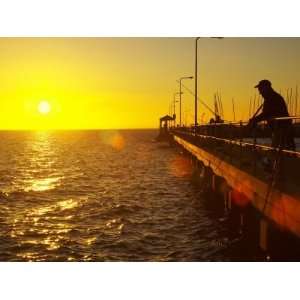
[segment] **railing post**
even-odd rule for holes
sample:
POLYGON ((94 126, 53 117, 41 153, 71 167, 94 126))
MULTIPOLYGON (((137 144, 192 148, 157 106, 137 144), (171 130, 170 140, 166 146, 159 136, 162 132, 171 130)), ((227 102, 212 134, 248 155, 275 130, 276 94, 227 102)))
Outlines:
POLYGON ((239 154, 240 152, 239 159, 239 164, 241 167, 242 163, 242 149, 243 133, 243 126, 242 121, 240 121, 239 125, 240 131, 239 129, 240 133, 240 149, 239 154))
POLYGON ((256 175, 257 163, 256 159, 257 160, 256 146, 257 142, 256 133, 257 129, 255 124, 253 132, 254 133, 253 146, 253 169, 254 175, 256 175))

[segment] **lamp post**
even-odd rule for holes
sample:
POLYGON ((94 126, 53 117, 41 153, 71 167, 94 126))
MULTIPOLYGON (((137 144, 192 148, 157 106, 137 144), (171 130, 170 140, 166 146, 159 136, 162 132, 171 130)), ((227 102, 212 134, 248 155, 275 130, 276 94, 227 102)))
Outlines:
POLYGON ((179 101, 176 101, 176 95, 180 94, 180 92, 175 92, 173 95, 173 111, 174 123, 174 127, 176 127, 176 109, 175 104, 179 101))
MULTIPOLYGON (((198 100, 198 41, 200 38, 201 37, 197 37, 196 39, 195 37, 195 76, 195 101, 195 121, 194 119, 195 129, 198 124, 198 108, 197 104, 198 100)), ((212 37, 210 38, 219 39, 223 39, 223 37, 212 37)))
POLYGON ((182 112, 182 83, 181 85, 182 80, 189 79, 193 79, 193 76, 184 76, 186 77, 182 77, 179 79, 180 89, 179 93, 180 95, 180 121, 179 123, 181 127, 182 124, 181 120, 182 112))
POLYGON ((198 57, 197 52, 198 54, 198 49, 197 44, 198 46, 198 41, 200 38, 201 37, 197 37, 195 40, 195 121, 194 119, 195 129, 198 124, 197 122, 198 118, 197 114, 198 110, 197 104, 198 102, 198 93, 197 86, 198 80, 198 57))

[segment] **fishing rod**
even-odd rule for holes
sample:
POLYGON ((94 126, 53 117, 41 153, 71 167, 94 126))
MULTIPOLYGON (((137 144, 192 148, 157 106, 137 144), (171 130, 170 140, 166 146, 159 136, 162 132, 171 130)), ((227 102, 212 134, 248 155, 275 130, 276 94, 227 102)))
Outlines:
MULTIPOLYGON (((197 101, 198 101, 203 104, 206 109, 210 111, 214 116, 215 114, 215 112, 203 101, 197 97, 197 101)), ((182 87, 186 89, 188 92, 194 96, 196 95, 187 87, 182 83, 181 82, 182 87)), ((221 118, 221 116, 219 115, 217 116, 221 118)), ((179 83, 179 80, 176 81, 179 83)))
POLYGON ((235 115, 235 111, 234 98, 232 98, 232 107, 233 111, 234 123, 236 120, 235 115))
POLYGON ((263 102, 259 107, 255 113, 252 117, 251 119, 257 116, 258 112, 260 111, 263 106, 263 102))

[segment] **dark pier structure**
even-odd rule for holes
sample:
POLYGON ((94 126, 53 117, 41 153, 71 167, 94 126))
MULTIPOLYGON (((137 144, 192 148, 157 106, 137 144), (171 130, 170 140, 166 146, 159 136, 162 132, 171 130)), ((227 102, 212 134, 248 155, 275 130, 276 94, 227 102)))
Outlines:
MULTIPOLYGON (((194 174, 197 182, 213 196, 208 200, 215 202, 213 207, 218 207, 228 218, 228 224, 232 231, 244 238, 248 251, 260 251, 266 260, 300 260, 300 152, 271 147, 261 142, 271 137, 266 126, 258 127, 254 132, 242 123, 217 123, 188 128, 172 127, 164 135, 167 141, 177 145, 182 148, 185 155, 189 156, 194 168, 194 174)), ((299 136, 299 127, 296 123, 294 127, 296 135, 299 136)))
POLYGON ((166 141, 171 139, 173 137, 171 137, 169 129, 171 128, 171 123, 175 121, 175 115, 172 117, 168 115, 164 115, 166 116, 160 118, 159 123, 159 134, 157 138, 155 139, 158 141, 166 141))

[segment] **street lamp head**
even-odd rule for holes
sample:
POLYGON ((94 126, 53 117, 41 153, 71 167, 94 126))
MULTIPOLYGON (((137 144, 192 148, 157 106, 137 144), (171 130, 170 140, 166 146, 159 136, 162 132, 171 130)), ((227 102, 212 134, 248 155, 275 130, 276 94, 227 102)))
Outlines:
MULTIPOLYGON (((224 39, 224 37, 210 37, 208 38, 217 39, 224 39)), ((196 37, 196 41, 197 41, 202 37, 196 37)))
POLYGON ((186 79, 192 79, 195 77, 191 76, 184 76, 186 77, 182 77, 181 76, 180 81, 186 79))

